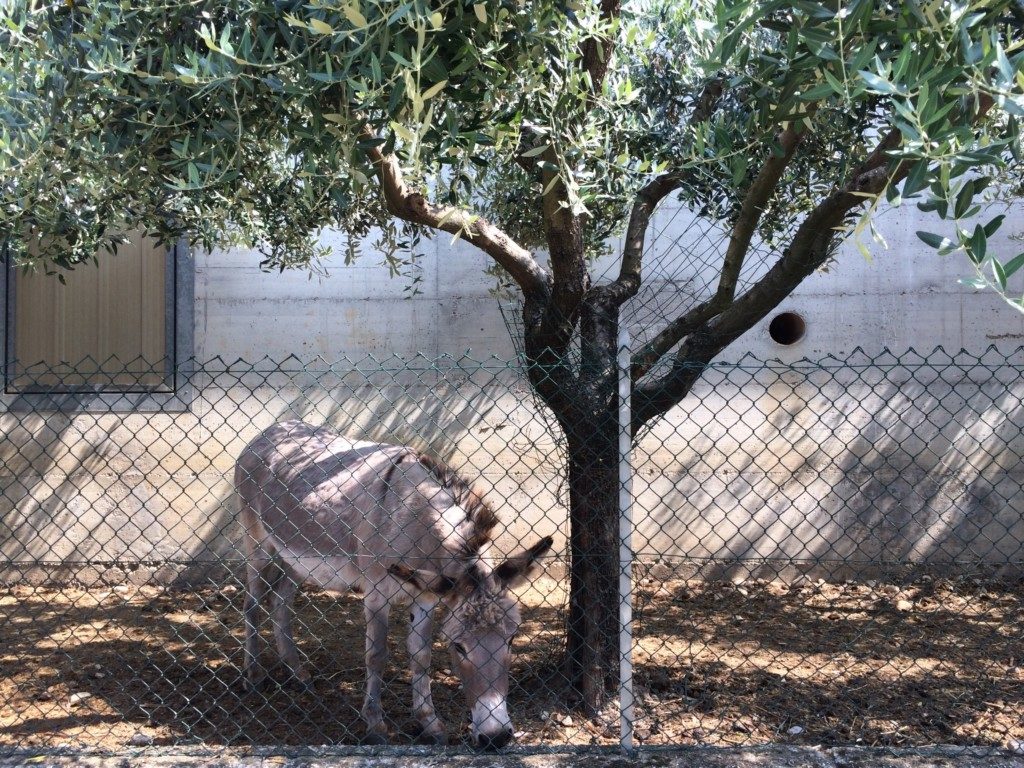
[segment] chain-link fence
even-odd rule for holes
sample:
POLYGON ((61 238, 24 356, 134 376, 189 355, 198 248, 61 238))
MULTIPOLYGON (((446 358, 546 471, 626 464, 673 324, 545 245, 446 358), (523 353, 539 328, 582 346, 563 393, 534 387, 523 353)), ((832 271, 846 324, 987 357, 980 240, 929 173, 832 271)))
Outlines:
MULTIPOLYGON (((418 358, 412 360, 192 362, 164 398, 148 379, 133 387, 120 369, 106 384, 78 369, 9 375, 0 424, 0 581, 0 749, 33 746, 116 751, 132 745, 352 745, 368 741, 551 745, 617 744, 621 734, 616 687, 596 711, 579 710, 564 672, 571 575, 566 446, 516 363, 418 358), (385 636, 385 605, 403 593, 413 604, 393 610, 385 636)), ((632 725, 635 744, 794 742, 897 745, 935 743, 1002 745, 1024 739, 1024 485, 1021 353, 950 354, 938 351, 786 363, 748 359, 711 367, 684 402, 636 438, 630 454, 632 582, 632 725)))

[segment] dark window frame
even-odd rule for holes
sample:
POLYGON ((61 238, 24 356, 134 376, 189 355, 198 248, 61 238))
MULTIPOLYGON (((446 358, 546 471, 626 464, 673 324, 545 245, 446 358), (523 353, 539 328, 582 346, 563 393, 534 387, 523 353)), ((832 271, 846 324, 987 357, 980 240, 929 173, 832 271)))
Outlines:
POLYGON ((161 385, 152 388, 136 387, 129 389, 91 385, 57 390, 43 386, 30 389, 12 387, 16 314, 15 268, 5 253, 0 270, 0 294, 3 304, 0 314, 0 338, 3 342, 2 378, 3 386, 0 396, 0 409, 14 412, 37 411, 90 412, 187 412, 194 398, 192 383, 194 344, 194 258, 186 242, 180 241, 168 249, 164 284, 166 321, 165 330, 166 367, 161 385))

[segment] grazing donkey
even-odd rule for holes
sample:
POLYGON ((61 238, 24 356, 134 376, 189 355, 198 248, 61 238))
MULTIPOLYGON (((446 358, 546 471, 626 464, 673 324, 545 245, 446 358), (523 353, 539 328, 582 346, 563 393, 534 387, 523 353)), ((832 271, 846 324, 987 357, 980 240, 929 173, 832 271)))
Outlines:
POLYGON ((449 467, 407 447, 350 440, 326 428, 315 428, 298 420, 272 425, 245 448, 236 465, 235 484, 240 497, 247 561, 245 672, 248 685, 259 687, 266 674, 259 661, 261 604, 267 596, 279 655, 297 682, 308 687, 310 677, 302 667, 291 629, 294 598, 299 585, 308 582, 330 591, 352 590, 365 596, 367 681, 362 715, 370 744, 386 741, 380 699, 390 605, 411 602, 408 648, 411 660, 413 711, 425 742, 445 743, 445 726, 434 711, 429 678, 433 611, 439 602, 448 609, 441 627, 472 712, 472 741, 481 748, 500 748, 514 735, 506 704, 511 640, 521 620, 508 588, 527 579, 537 559, 552 547, 550 536, 495 567, 488 555, 490 533, 499 520, 478 494, 449 467))

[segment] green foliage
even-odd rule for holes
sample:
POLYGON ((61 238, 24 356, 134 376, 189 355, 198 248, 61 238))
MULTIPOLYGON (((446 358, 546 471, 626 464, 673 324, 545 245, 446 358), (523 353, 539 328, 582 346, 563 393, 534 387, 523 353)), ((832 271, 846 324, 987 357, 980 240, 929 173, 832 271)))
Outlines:
MULTIPOLYGON (((891 170, 910 168, 905 181, 886 190, 888 200, 897 205, 929 188, 936 197, 955 199, 955 179, 1000 173, 1003 190, 1020 186, 1017 116, 1024 106, 1021 44, 1024 15, 1015 3, 917 2, 885 3, 857 0, 843 3, 716 3, 713 15, 697 17, 687 5, 666 4, 659 24, 663 41, 645 87, 665 108, 657 135, 672 142, 673 166, 691 168, 686 194, 699 209, 731 221, 766 157, 778 151, 776 137, 782 126, 795 124, 805 135, 761 222, 761 234, 769 239, 793 229, 800 217, 849 180, 880 139, 895 127, 901 142, 889 152, 891 170), (708 120, 696 124, 683 118, 701 88, 697 82, 672 94, 662 74, 672 72, 671 82, 681 79, 692 61, 706 84, 715 78, 724 84, 723 105, 708 120), (996 102, 981 119, 978 115, 987 99, 996 102)), ((957 215, 977 213, 959 206, 957 215)))
MULTIPOLYGON (((308 263, 318 256, 314 232, 325 226, 341 226, 360 238, 379 225, 394 246, 401 240, 372 183, 366 148, 375 144, 400 153, 415 180, 443 172, 458 181, 466 163, 484 162, 514 136, 523 93, 533 92, 546 64, 544 47, 562 38, 551 34, 565 19, 550 9, 539 14, 509 3, 347 2, 237 2, 16 4, 4 12, 0 43, 3 195, 0 202, 5 229, 24 236, 49 235, 37 254, 61 264, 83 260, 114 232, 139 223, 170 239, 182 233, 207 245, 241 242, 264 248, 268 266, 284 267, 308 263)), ((456 198, 464 197, 464 187, 455 185, 456 198)))
MULTIPOLYGON (((543 197, 560 181, 563 205, 584 222, 586 245, 594 254, 624 224, 637 189, 659 173, 679 174, 684 202, 729 226, 766 162, 779 154, 778 135, 788 126, 800 131, 801 142, 759 221, 761 237, 780 242, 808 212, 850 181, 883 135, 896 128, 900 139, 890 150, 888 200, 912 200, 956 224, 957 235, 940 249, 963 249, 977 266, 988 260, 999 291, 1020 263, 990 251, 995 218, 978 230, 958 223, 980 212, 978 201, 1020 194, 1018 117, 1024 112, 1020 7, 1016 1, 799 2, 636 0, 608 19, 593 0, 552 1, 486 0, 245 0, 185 2, 174 0, 13 0, 0 9, 0 235, 17 260, 68 266, 87 259, 127 229, 142 226, 168 241, 184 236, 207 247, 238 243, 262 249, 267 269, 314 265, 321 255, 315 234, 327 226, 350 232, 353 258, 366 238, 383 248, 397 272, 423 229, 395 221, 385 207, 368 150, 396 154, 408 184, 440 203, 470 208, 492 220, 526 248, 544 245, 543 197), (606 74, 596 87, 580 60, 586 39, 612 40, 606 74)), ((866 223, 849 221, 851 233, 866 223)))

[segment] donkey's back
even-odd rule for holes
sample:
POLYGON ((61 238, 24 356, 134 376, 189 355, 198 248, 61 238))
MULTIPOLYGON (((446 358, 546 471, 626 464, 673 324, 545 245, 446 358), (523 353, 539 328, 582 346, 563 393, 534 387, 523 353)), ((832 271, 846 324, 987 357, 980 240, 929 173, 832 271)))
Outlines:
POLYGON ((247 558, 258 568, 262 562, 277 561, 285 566, 293 578, 333 590, 356 589, 364 593, 380 587, 389 567, 418 555, 435 522, 421 505, 404 503, 419 483, 414 452, 407 447, 353 440, 331 431, 295 420, 276 424, 264 431, 244 449, 236 465, 235 484, 239 495, 247 558))

